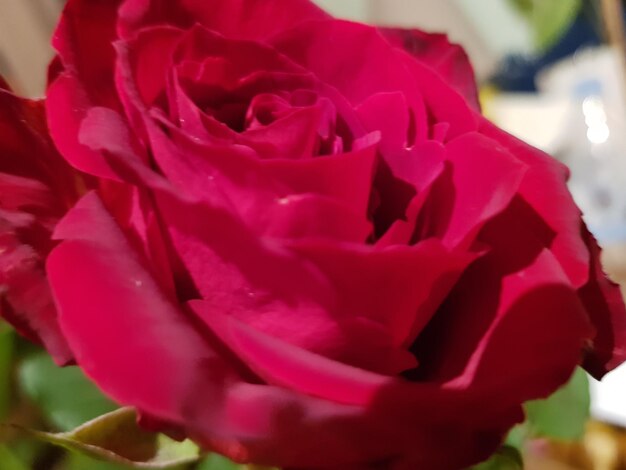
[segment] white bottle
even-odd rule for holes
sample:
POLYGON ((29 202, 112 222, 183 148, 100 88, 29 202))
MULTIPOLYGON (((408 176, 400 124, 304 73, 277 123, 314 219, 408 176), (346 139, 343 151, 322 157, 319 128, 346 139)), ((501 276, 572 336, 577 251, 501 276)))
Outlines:
POLYGON ((592 232, 604 245, 626 241, 626 143, 617 120, 612 119, 608 104, 604 99, 601 81, 593 79, 587 79, 577 83, 572 90, 572 110, 568 127, 568 142, 560 158, 570 167, 571 173, 569 185, 575 200, 583 212, 584 219, 592 232))

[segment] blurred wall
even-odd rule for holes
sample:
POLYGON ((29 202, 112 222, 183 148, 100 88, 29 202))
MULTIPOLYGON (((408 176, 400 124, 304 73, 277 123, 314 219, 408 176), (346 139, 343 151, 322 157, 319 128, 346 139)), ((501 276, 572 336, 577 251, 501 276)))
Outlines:
POLYGON ((45 68, 52 55, 52 50, 48 43, 62 5, 62 0, 0 0, 0 73, 8 79, 11 84, 18 92, 28 96, 38 96, 42 94, 45 86, 45 68))
POLYGON ((357 21, 366 22, 370 20, 371 16, 371 6, 372 2, 368 0, 313 0, 325 10, 333 12, 336 16, 357 21))

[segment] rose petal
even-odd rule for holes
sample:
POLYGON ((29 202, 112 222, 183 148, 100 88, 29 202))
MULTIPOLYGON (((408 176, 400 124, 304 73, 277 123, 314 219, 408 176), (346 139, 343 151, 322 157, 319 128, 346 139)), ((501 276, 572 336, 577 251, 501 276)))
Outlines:
POLYGON ((559 261, 575 288, 581 288, 589 280, 589 252, 580 236, 581 224, 581 214, 565 184, 569 174, 568 170, 563 164, 540 151, 528 145, 499 129, 487 121, 483 119, 480 132, 497 141, 528 166, 528 171, 520 187, 520 194, 555 234, 554 240, 544 240, 559 261))
POLYGON ((75 76, 67 74, 63 74, 57 78, 53 84, 48 88, 46 107, 51 136, 59 150, 73 167, 84 172, 98 177, 119 180, 119 178, 101 153, 90 149, 79 140, 79 131, 83 121, 92 105, 75 76))
POLYGON ((0 89, 11 91, 11 88, 7 82, 4 78, 5 77, 0 76, 0 89))
MULTIPOLYGON (((316 74, 322 81, 335 87, 354 105, 358 105, 374 94, 400 91, 405 95, 410 111, 414 114, 416 123, 427 122, 423 98, 409 71, 396 55, 394 50, 376 29, 355 23, 339 21, 317 21, 304 24, 272 39, 272 44, 280 51, 302 66, 316 74), (367 50, 369 60, 364 61, 352 52, 356 50, 367 50)), ((425 138, 427 131, 426 126, 418 125, 415 130, 418 141, 425 138)))
POLYGON ((0 90, 0 278, 1 314, 23 334, 34 341, 43 343, 58 364, 71 363, 72 355, 57 323, 56 312, 43 268, 43 260, 52 246, 50 235, 51 227, 76 197, 76 176, 54 149, 48 136, 42 103, 21 99, 6 90, 0 90))
POLYGON ((59 327, 56 310, 45 273, 42 267, 43 263, 42 256, 36 253, 33 248, 23 243, 0 216, 0 294, 2 298, 0 314, 25 336, 36 342, 41 342, 46 348, 58 364, 67 364, 73 360, 72 353, 59 327))
POLYGON ((65 335, 75 352, 77 361, 89 376, 106 392, 122 403, 135 406, 162 419, 178 423, 195 420, 187 410, 195 397, 211 398, 211 406, 220 409, 220 388, 236 374, 213 349, 210 340, 197 331, 180 310, 161 291, 144 265, 145 261, 135 252, 97 197, 92 193, 84 198, 58 227, 57 236, 66 240, 48 257, 47 269, 56 301, 60 307, 59 318, 65 335), (137 335, 136 325, 142 325, 142 335, 137 335), (99 231, 84 230, 97 225, 99 231))
POLYGON ((372 232, 372 227, 363 213, 359 214, 340 202, 327 197, 316 194, 298 194, 276 200, 272 205, 265 208, 265 212, 258 215, 254 221, 258 226, 258 233, 263 236, 274 238, 294 239, 309 238, 317 239, 322 238, 339 242, 346 242, 365 243, 372 232))
POLYGON ((428 240, 413 246, 396 246, 383 249, 354 248, 335 244, 292 241, 292 248, 307 260, 313 262, 324 274, 337 294, 336 313, 357 319, 363 317, 382 325, 389 332, 393 344, 398 346, 410 344, 416 335, 427 323, 456 281, 477 255, 473 253, 449 250, 437 240, 428 240))
POLYGON ((495 406, 502 413, 489 430, 477 425, 465 427, 474 420, 475 424, 485 419, 491 412, 484 409, 479 412, 471 404, 479 397, 486 397, 476 390, 445 390, 426 384, 410 384, 397 379, 389 379, 342 365, 294 347, 274 337, 263 334, 232 318, 206 308, 202 302, 194 302, 193 307, 204 318, 219 337, 270 383, 278 383, 288 390, 265 386, 244 386, 248 391, 244 394, 236 388, 232 389, 230 408, 250 418, 254 415, 254 423, 268 425, 276 416, 280 416, 280 425, 264 428, 271 431, 271 440, 251 441, 243 455, 252 451, 258 461, 302 468, 326 468, 330 461, 342 468, 368 468, 384 461, 386 468, 461 468, 497 447, 500 433, 496 424, 518 419, 520 414, 495 406), (288 435, 294 439, 293 446, 280 445, 288 435), (332 401, 322 401, 311 396, 325 396, 332 401), (449 419, 454 420, 454 426, 441 425, 449 419), (307 438, 300 434, 306 431, 315 433, 307 438), (448 459, 443 449, 454 450, 448 459), (438 458, 433 458, 433 447, 442 448, 435 452, 438 458), (386 439, 376 439, 381 431, 386 439), (321 446, 325 449, 325 453, 316 452, 321 446), (298 390, 298 396, 290 390, 298 390))
POLYGON ((182 0, 174 2, 167 0, 125 0, 120 10, 120 31, 123 37, 130 37, 138 30, 150 25, 167 24, 188 28, 197 23, 227 36, 261 39, 301 22, 313 19, 323 19, 329 17, 309 0, 266 0, 262 2, 255 0, 231 0, 227 2, 212 0, 182 0))
MULTIPOLYGON (((479 127, 479 118, 465 97, 447 83, 445 77, 443 78, 427 66, 420 62, 415 60, 406 52, 395 49, 396 60, 402 61, 410 72, 417 86, 421 90, 426 109, 431 123, 448 123, 447 139, 450 140, 465 133, 477 131, 479 127)), ((428 137, 435 138, 434 134, 430 133, 428 137)))
POLYGON ((440 75, 446 82, 460 93, 475 110, 480 111, 480 105, 478 99, 478 91, 473 68, 466 53, 461 46, 449 42, 445 34, 433 34, 418 30, 411 30, 392 28, 381 28, 382 34, 395 46, 403 49, 420 62, 427 65, 440 75))
POLYGON ((619 286, 611 281, 602 270, 600 259, 601 251, 593 237, 585 227, 582 231, 583 238, 590 252, 591 262, 589 280, 579 291, 580 297, 591 321, 596 330, 596 335, 585 358, 584 367, 598 380, 608 372, 614 369, 626 360, 626 312, 622 293, 619 286))
POLYGON ((269 382, 306 394, 345 404, 366 406, 373 400, 378 389, 390 383, 395 379, 375 374, 339 363, 313 354, 303 349, 292 347, 267 335, 261 334, 232 316, 228 316, 209 308, 206 302, 194 301, 191 306, 216 334, 247 363, 254 365, 257 373, 269 382))
POLYGON ((116 37, 116 29, 117 9, 122 0, 95 0, 91 1, 77 0, 70 0, 66 4, 57 27, 53 36, 53 46, 57 50, 62 63, 67 72, 78 79, 74 84, 78 96, 85 96, 88 101, 95 104, 117 108, 119 104, 114 87, 113 78, 115 56, 112 44, 116 37))
MULTIPOLYGON (((503 280, 501 294, 502 301, 488 331, 484 334, 461 376, 448 385, 457 386, 469 380, 488 382, 503 380, 509 381, 513 393, 522 400, 528 397, 546 397, 569 379, 580 357, 581 349, 593 332, 580 302, 567 284, 567 280, 561 271, 560 283, 555 272, 559 268, 552 255, 546 250, 540 254, 532 266, 503 280), (515 377, 505 375, 513 363, 516 370, 515 377), (567 325, 567 331, 561 335, 554 333, 562 330, 563 325, 567 325)), ((475 297, 465 297, 464 301, 471 301, 475 309, 485 305, 475 297)), ((463 328, 467 323, 462 319, 455 327, 463 328)), ((465 331, 466 337, 473 337, 469 326, 465 331)), ((484 276, 480 282, 491 282, 491 278, 484 276)), ((450 355, 460 351, 453 345, 450 355)))
POLYGON ((477 133, 469 133, 450 142, 446 147, 446 161, 451 164, 451 171, 447 178, 438 178, 430 191, 429 198, 418 216, 417 229, 418 239, 433 237, 443 240, 445 245, 451 247, 456 246, 469 247, 484 224, 507 207, 517 192, 520 184, 527 170, 526 166, 520 162, 504 148, 499 146, 493 141, 477 133))
POLYGON ((576 293, 555 258, 532 233, 531 228, 518 215, 517 206, 513 206, 488 224, 479 237, 492 251, 476 263, 465 273, 434 320, 417 340, 414 347, 423 369, 417 373, 421 380, 451 381, 450 386, 466 387, 472 380, 494 389, 508 383, 510 397, 520 403, 533 397, 545 396, 567 380, 578 361, 584 344, 593 336, 593 331, 576 293), (515 367, 516 375, 506 374, 511 367, 515 367))

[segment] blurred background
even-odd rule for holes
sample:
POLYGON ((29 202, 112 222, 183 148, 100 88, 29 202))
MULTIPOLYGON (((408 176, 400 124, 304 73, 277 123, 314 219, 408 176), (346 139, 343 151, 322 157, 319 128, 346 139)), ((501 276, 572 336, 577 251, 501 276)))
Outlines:
MULTIPOLYGON (((500 126, 567 163, 572 171, 570 187, 591 229, 605 249, 603 262, 612 277, 626 287, 626 36, 624 32, 624 7, 621 0, 317 0, 317 3, 338 16, 369 23, 418 28, 435 32, 446 32, 452 40, 466 47, 480 83, 482 104, 485 114, 500 126)), ((609 470, 626 469, 626 367, 611 374, 601 386, 579 371, 568 387, 551 399, 528 405, 529 422, 512 432, 508 443, 523 449, 529 469, 586 469, 609 470)), ((42 352, 16 338, 8 328, 0 324, 0 420, 25 423, 62 432, 113 408, 76 370, 56 370, 42 352)), ((35 97, 44 96, 45 68, 53 53, 48 42, 64 0, 0 0, 0 71, 20 94, 35 97)), ((81 470, 122 468, 94 462, 79 456, 62 456, 60 452, 0 430, 0 438, 11 445, 0 445, 0 470, 51 469, 81 470)), ((203 469, 234 468, 210 461, 203 469)))

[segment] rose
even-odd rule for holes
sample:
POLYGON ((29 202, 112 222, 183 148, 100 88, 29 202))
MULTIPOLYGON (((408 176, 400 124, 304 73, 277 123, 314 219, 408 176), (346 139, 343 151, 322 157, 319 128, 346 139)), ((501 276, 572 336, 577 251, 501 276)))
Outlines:
POLYGON ((71 360, 71 354, 57 322, 54 304, 44 271, 44 261, 53 246, 50 239, 52 229, 61 217, 78 199, 76 187, 78 180, 71 168, 54 149, 47 132, 43 102, 24 100, 16 97, 0 76, 0 306, 0 315, 15 326, 23 335, 34 341, 43 343, 59 364, 65 364, 71 360))
POLYGON ((73 0, 68 3, 53 41, 59 54, 52 66, 47 108, 51 135, 62 155, 76 168, 97 178, 98 189, 85 195, 56 228, 54 238, 63 241, 48 258, 47 271, 57 305, 59 323, 78 365, 113 399, 140 410, 145 426, 174 430, 237 460, 300 468, 461 468, 483 459, 496 449, 508 429, 522 418, 521 403, 546 395, 562 385, 580 361, 597 377, 624 360, 624 306, 617 290, 600 271, 599 253, 565 187, 566 168, 496 128, 479 115, 471 69, 462 51, 441 37, 413 31, 382 30, 332 19, 305 0, 73 0))
POLYGON ((461 52, 439 38, 411 32, 384 31, 331 20, 307 2, 128 2, 70 1, 56 37, 59 58, 47 102, 54 141, 73 166, 109 182, 84 198, 57 229, 56 237, 65 240, 47 262, 63 330, 78 362, 105 391, 120 402, 138 407, 148 419, 177 427, 204 444, 239 459, 286 466, 343 468, 375 461, 401 468, 461 467, 488 455, 519 416, 522 401, 549 393, 565 380, 581 357, 597 376, 622 360, 623 305, 598 268, 597 251, 564 187, 565 169, 486 123, 476 111, 472 82, 461 52))

